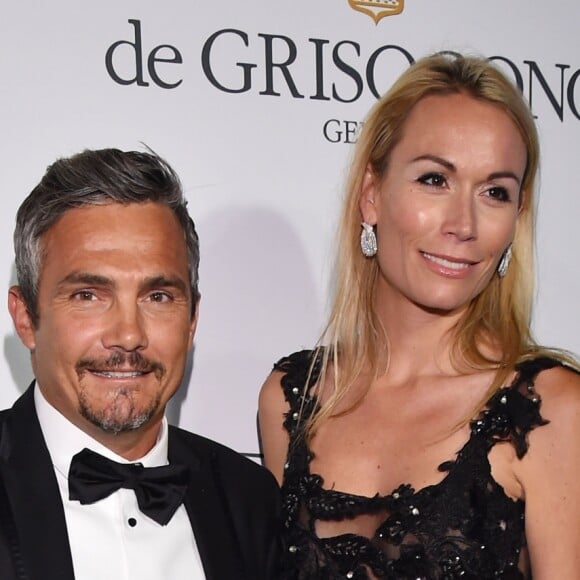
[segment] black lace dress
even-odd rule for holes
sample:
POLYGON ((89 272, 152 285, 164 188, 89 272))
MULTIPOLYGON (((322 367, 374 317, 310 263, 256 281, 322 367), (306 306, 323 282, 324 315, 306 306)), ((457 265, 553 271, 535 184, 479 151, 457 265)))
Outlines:
MULTIPOLYGON (((540 358, 521 363, 517 368, 517 375, 512 384, 499 390, 490 400, 481 415, 471 422, 471 436, 455 458, 440 465, 438 469, 446 474, 441 482, 416 491, 409 485, 402 485, 387 496, 365 497, 324 489, 322 477, 310 472, 310 462, 313 456, 300 432, 298 417, 300 410, 308 415, 317 401, 304 393, 313 351, 302 351, 280 360, 273 368, 283 372, 282 385, 290 408, 284 423, 291 439, 282 488, 285 535, 282 578, 286 580, 387 579, 412 580, 493 579, 521 579, 530 577, 524 530, 524 501, 511 499, 492 477, 488 456, 490 449, 499 441, 510 441, 520 459, 527 451, 527 435, 530 430, 545 423, 539 412, 540 401, 534 390, 534 380, 539 371, 559 365, 554 359, 540 358), (315 521, 335 522, 366 515, 380 515, 382 522, 372 538, 350 533, 324 538, 316 537, 315 521)), ((310 379, 310 387, 316 383, 320 369, 318 360, 310 379)))

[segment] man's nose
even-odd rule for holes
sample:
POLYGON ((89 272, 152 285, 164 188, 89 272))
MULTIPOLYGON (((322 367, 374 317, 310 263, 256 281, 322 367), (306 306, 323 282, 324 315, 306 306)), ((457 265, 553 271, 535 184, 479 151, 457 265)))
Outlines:
POLYGON ((141 312, 137 303, 124 303, 117 301, 107 314, 108 318, 105 331, 103 335, 103 345, 107 348, 117 348, 128 352, 145 349, 148 344, 148 340, 143 318, 143 313, 141 312))

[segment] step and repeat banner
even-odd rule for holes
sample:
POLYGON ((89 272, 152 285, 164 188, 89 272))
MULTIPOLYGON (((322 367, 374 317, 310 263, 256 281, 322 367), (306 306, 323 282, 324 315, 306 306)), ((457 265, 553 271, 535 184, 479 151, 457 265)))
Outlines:
MULTIPOLYGON (((102 0, 98 2, 23 0, 3 6, 0 22, 0 159, 0 288, 15 282, 11 235, 17 207, 53 160, 89 148, 142 149, 144 143, 166 158, 180 174, 201 239, 201 313, 195 347, 186 379, 169 412, 174 422, 250 454, 257 453, 256 414, 258 391, 273 362, 286 353, 315 344, 324 322, 334 246, 334 231, 347 168, 361 123, 368 109, 410 63, 429 52, 452 50, 487 56, 496 62, 521 88, 537 119, 542 146, 538 234, 538 284, 535 332, 541 342, 579 352, 580 240, 580 55, 578 35, 580 4, 575 0, 547 3, 534 0, 438 0, 322 0, 266 1, 102 0)), ((4 354, 0 359, 0 407, 10 406, 32 378, 28 353, 20 344, 5 307, 0 312, 4 354)))

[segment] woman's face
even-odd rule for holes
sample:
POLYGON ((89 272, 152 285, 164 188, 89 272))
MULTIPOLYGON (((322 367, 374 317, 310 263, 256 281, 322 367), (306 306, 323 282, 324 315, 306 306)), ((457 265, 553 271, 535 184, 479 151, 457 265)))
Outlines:
POLYGON ((377 259, 380 271, 377 293, 378 300, 410 301, 424 309, 448 312, 458 310, 465 306, 485 288, 494 274, 503 253, 513 239, 527 157, 525 145, 513 121, 499 107, 463 94, 425 96, 412 110, 403 128, 402 138, 392 151, 383 178, 377 178, 368 170, 364 179, 360 205, 363 221, 376 226, 378 245, 377 259))

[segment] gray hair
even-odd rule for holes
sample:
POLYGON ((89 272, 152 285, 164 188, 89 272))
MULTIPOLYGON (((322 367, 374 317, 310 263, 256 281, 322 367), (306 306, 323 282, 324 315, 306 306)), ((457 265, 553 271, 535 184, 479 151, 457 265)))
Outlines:
POLYGON ((187 210, 187 205, 179 178, 167 162, 152 151, 144 152, 124 152, 117 149, 87 150, 68 158, 62 158, 50 165, 42 179, 23 202, 18 210, 14 235, 16 273, 22 295, 34 325, 38 325, 38 290, 42 259, 42 236, 68 210, 85 206, 115 203, 127 204, 153 202, 165 205, 173 211, 183 230, 186 242, 192 301, 192 316, 199 297, 198 284, 199 243, 194 224, 187 210))

